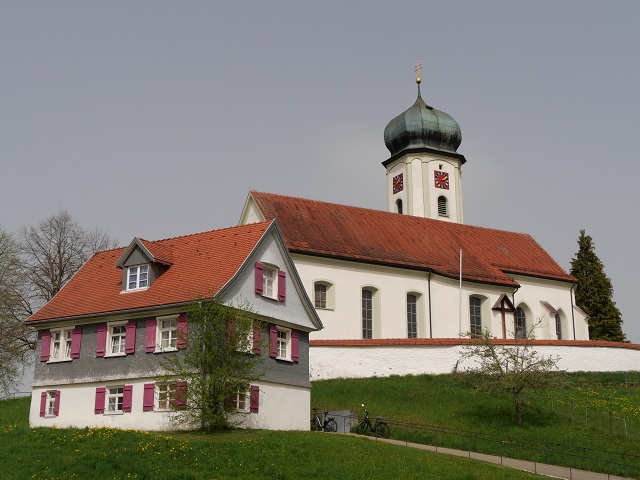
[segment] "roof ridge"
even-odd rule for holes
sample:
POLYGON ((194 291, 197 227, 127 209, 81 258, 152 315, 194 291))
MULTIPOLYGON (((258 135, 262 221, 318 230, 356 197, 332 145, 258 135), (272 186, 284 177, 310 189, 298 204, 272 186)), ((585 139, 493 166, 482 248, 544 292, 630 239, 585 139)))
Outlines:
POLYGON ((180 235, 173 237, 164 238, 155 240, 149 240, 138 237, 137 238, 145 242, 150 243, 162 242, 200 235, 202 235, 210 233, 221 232, 225 230, 238 229, 247 229, 258 226, 262 224, 269 224, 273 221, 268 220, 266 221, 243 225, 238 225, 216 229, 199 232, 188 234, 180 235))
POLYGON ((454 228, 470 228, 488 231, 494 231, 526 236, 533 239, 531 235, 527 233, 519 232, 508 230, 468 224, 460 224, 437 219, 407 215, 400 215, 396 213, 364 207, 341 204, 337 203, 311 199, 289 195, 276 194, 267 192, 263 192, 255 190, 250 190, 250 194, 256 194, 300 200, 307 202, 357 209, 391 216, 397 218, 410 219, 416 221, 437 222, 438 225, 445 225, 454 228))

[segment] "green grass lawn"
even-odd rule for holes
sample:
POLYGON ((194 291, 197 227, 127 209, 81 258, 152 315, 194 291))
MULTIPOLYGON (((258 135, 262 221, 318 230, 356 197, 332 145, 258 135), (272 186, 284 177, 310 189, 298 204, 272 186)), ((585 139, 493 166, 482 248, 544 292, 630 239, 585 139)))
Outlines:
MULTIPOLYGON (((493 437, 503 442, 476 441, 472 433, 467 436, 429 434, 391 423, 391 437, 464 449, 469 448, 487 453, 511 455, 547 463, 562 464, 573 461, 572 466, 582 467, 580 456, 586 448, 640 455, 640 374, 593 374, 567 374, 566 385, 547 392, 525 394, 523 410, 524 426, 516 426, 513 399, 508 394, 498 397, 478 392, 450 375, 429 375, 359 379, 342 379, 312 382, 312 404, 326 410, 359 410, 362 402, 374 416, 379 415, 389 420, 414 424, 443 426, 493 437), (576 457, 555 454, 546 456, 543 451, 514 448, 510 437, 518 437, 581 448, 550 446, 549 449, 570 451, 576 457), (626 433, 620 426, 623 415, 627 428, 626 433)), ((604 454, 604 457, 616 462, 618 457, 604 454)), ((640 464, 634 476, 640 477, 640 464)))
POLYGON ((176 480, 265 478, 270 479, 330 478, 351 479, 421 479, 428 478, 469 480, 494 479, 532 480, 546 478, 476 461, 375 442, 360 438, 316 432, 237 431, 208 435, 199 432, 169 433, 126 431, 111 429, 29 429, 27 422, 29 399, 0 401, 0 458, 4 459, 0 479, 92 479, 169 479, 176 480))

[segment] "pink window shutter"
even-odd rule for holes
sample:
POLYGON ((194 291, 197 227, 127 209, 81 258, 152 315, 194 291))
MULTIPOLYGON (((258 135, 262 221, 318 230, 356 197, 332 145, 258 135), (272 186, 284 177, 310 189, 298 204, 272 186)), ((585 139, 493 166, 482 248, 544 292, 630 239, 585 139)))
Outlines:
POLYGON ((282 270, 278 270, 278 300, 284 302, 286 299, 286 272, 282 270))
POLYGON ((270 349, 269 351, 270 357, 276 358, 278 355, 278 335, 277 337, 278 332, 277 328, 275 325, 271 325, 270 328, 270 349))
POLYGON ((259 390, 259 386, 253 385, 251 385, 250 390, 250 412, 253 413, 258 413, 259 411, 259 396, 260 392, 259 390))
POLYGON ((174 404, 176 408, 183 407, 187 404, 187 382, 183 381, 180 381, 175 384, 176 391, 175 389, 175 399, 174 404))
POLYGON ((146 353, 150 353, 155 351, 156 345, 156 331, 157 319, 148 319, 146 322, 146 338, 145 349, 146 353))
POLYGON ((106 391, 106 387, 97 387, 96 390, 95 400, 94 413, 96 414, 100 414, 104 413, 106 391))
POLYGON ((48 395, 46 391, 42 392, 41 391, 40 410, 40 417, 44 417, 46 415, 47 397, 48 395))
POLYGON ((123 389, 123 412, 128 413, 132 411, 132 392, 133 386, 131 385, 125 385, 123 389))
POLYGON ((258 355, 261 354, 262 350, 262 336, 261 325, 257 324, 253 326, 253 353, 258 355))
POLYGON ((60 403, 61 390, 56 390, 55 394, 54 405, 54 416, 58 416, 59 415, 60 403))
POLYGON ((183 349, 187 347, 188 325, 187 319, 186 315, 179 315, 177 322, 177 349, 183 349))
POLYGON ((137 327, 137 322, 134 320, 127 322, 126 328, 125 351, 126 354, 134 354, 135 352, 136 333, 137 327))
POLYGON ((72 337, 71 350, 70 355, 72 359, 80 358, 80 354, 82 335, 82 328, 77 326, 72 332, 72 337))
POLYGON ((291 353, 292 361, 297 362, 299 361, 299 332, 295 330, 292 330, 291 333, 291 353))
POLYGON ((255 267, 255 293, 261 295, 263 294, 263 272, 264 268, 262 263, 258 262, 256 262, 255 267))
POLYGON ((50 357, 51 337, 51 331, 46 331, 42 333, 41 342, 41 347, 40 362, 44 362, 48 361, 50 357))
POLYGON ((143 398, 143 411, 154 411, 155 395, 155 383, 148 383, 144 385, 143 398))
POLYGON ((97 334, 96 353, 96 357, 104 357, 106 352, 107 327, 105 323, 98 326, 97 334))

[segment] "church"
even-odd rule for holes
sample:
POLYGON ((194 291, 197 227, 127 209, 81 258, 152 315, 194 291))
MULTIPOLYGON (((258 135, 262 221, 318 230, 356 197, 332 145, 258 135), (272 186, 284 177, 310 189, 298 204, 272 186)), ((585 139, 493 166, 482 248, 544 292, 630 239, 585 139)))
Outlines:
POLYGON ((532 335, 537 340, 588 340, 588 317, 574 304, 576 280, 565 272, 530 235, 463 224, 462 169, 467 159, 457 151, 462 139, 460 126, 451 116, 428 105, 421 96, 419 75, 417 76, 418 94, 415 104, 389 122, 384 131, 384 141, 391 155, 382 163, 387 179, 387 212, 253 191, 248 194, 240 219, 240 225, 276 220, 307 292, 324 326, 322 330, 310 333, 310 340, 425 339, 455 339, 477 336, 487 329, 493 338, 507 340, 532 335))

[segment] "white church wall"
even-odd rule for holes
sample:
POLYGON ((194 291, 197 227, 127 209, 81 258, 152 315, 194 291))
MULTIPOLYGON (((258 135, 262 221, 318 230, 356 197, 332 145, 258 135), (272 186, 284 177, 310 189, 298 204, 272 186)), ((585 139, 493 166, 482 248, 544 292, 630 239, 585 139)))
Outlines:
POLYGON ((397 213, 397 201, 401 199, 403 206, 403 210, 405 213, 409 212, 411 207, 407 197, 408 184, 407 171, 405 163, 399 163, 394 164, 387 172, 388 194, 388 211, 391 212, 397 213), (403 175, 403 189, 395 194, 393 192, 393 179, 401 174, 403 175))
MULTIPOLYGON (((377 346, 311 346, 310 351, 311 366, 310 373, 311 381, 336 378, 363 378, 375 376, 383 377, 393 375, 424 374, 438 374, 451 373, 462 353, 462 347, 458 345, 381 345, 377 346)), ((558 367, 569 372, 582 371, 640 371, 640 349, 609 347, 565 346, 536 345, 535 348, 541 355, 559 357, 558 367)), ((463 368, 467 363, 463 363, 457 368, 463 368)))

